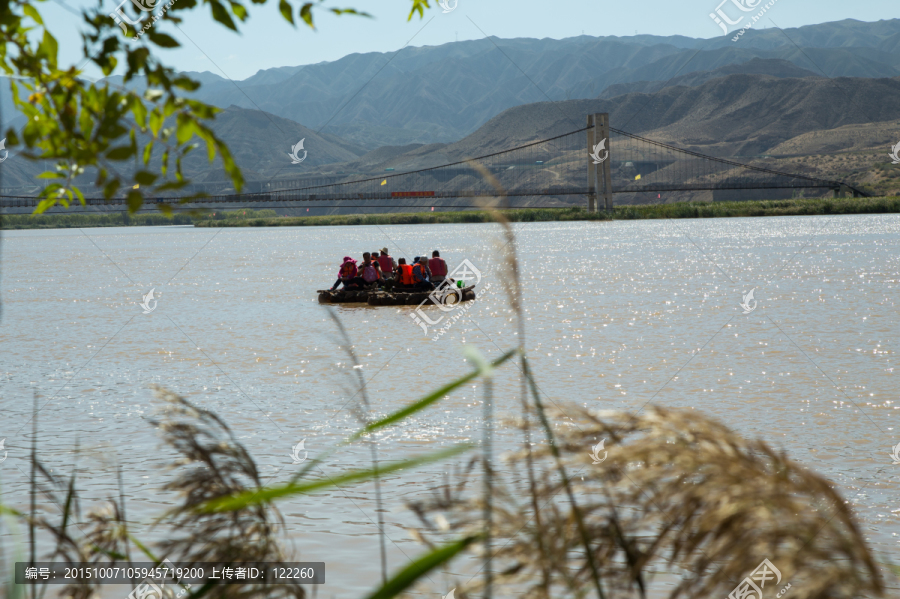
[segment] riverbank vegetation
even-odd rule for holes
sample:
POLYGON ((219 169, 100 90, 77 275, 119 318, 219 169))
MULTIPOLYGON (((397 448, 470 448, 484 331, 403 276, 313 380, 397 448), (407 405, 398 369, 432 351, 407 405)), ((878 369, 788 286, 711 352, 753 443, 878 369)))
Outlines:
MULTIPOLYGON (((612 214, 604 212, 591 213, 581 207, 563 208, 529 208, 502 210, 503 216, 511 222, 618 220, 676 218, 702 218, 881 213, 900 213, 900 197, 870 198, 796 199, 732 202, 695 202, 616 206, 612 214)), ((217 227, 322 226, 472 223, 493 222, 495 218, 490 210, 458 211, 311 216, 307 217, 239 218, 228 217, 212 220, 198 220, 197 226, 217 227)))
POLYGON ((195 225, 202 220, 222 220, 237 221, 244 219, 261 219, 274 218, 278 216, 274 210, 243 210, 228 212, 213 212, 200 216, 193 216, 189 214, 175 214, 170 217, 157 212, 151 213, 129 214, 129 212, 80 214, 74 213, 59 214, 19 215, 2 215, 2 229, 38 229, 148 226, 195 225))
MULTIPOLYGON (((204 214, 176 214, 170 217, 159 214, 74 214, 6 215, 2 217, 2 229, 13 229, 184 225, 207 227, 335 226, 482 223, 495 221, 490 210, 479 210, 309 216, 305 217, 281 216, 271 209, 255 210, 209 211, 204 214)), ((673 218, 705 218, 814 215, 900 213, 900 196, 873 198, 793 199, 732 202, 694 202, 616 206, 612 214, 604 212, 592 213, 581 207, 563 208, 528 208, 501 210, 504 217, 511 222, 626 220, 673 218)))

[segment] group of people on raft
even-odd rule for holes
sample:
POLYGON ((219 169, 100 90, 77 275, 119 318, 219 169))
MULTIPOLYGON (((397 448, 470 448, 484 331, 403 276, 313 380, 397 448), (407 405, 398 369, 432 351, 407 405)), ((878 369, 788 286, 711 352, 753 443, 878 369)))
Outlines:
POLYGON ((444 282, 448 272, 447 267, 438 250, 433 250, 431 260, 424 256, 414 258, 413 264, 407 264, 405 258, 394 259, 390 256, 387 248, 383 248, 380 252, 364 252, 361 264, 357 265, 357 261, 346 255, 339 271, 337 280, 330 290, 335 291, 342 283, 345 289, 357 289, 376 288, 403 289, 421 291, 431 291, 444 282))

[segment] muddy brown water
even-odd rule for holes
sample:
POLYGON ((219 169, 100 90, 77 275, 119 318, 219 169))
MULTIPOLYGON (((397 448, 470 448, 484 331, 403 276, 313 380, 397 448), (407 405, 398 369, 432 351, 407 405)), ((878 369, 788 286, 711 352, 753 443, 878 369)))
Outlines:
MULTIPOLYGON (((499 227, 482 224, 261 229, 127 228, 4 232, 2 240, 1 431, 9 458, 0 465, 3 503, 26 507, 32 396, 38 394, 40 456, 55 473, 68 473, 77 465, 84 510, 118 493, 115 470, 122 468, 129 519, 137 536, 151 541, 163 533, 150 523, 177 499, 159 490, 172 474, 165 468, 174 457, 148 421, 158 408, 150 387, 164 385, 223 417, 256 460, 267 484, 284 483, 299 466, 292 463, 291 448, 303 439, 310 456, 320 454, 359 427, 352 408, 359 400, 353 370, 314 291, 333 284, 341 258, 388 246, 395 257, 412 258, 438 248, 452 269, 466 258, 480 272, 479 298, 460 315, 427 307, 428 333, 412 318, 416 307, 334 306, 354 343, 374 414, 386 414, 470 370, 460 349, 469 344, 491 359, 517 344, 516 324, 502 290, 499 227), (156 305, 148 314, 138 305, 152 288, 156 305)), ((898 383, 900 215, 514 224, 524 286, 526 344, 547 401, 633 411, 647 404, 703 410, 747 436, 760 437, 834 482, 858 514, 861 528, 881 563, 897 561, 900 470, 888 454, 900 441, 898 383), (740 303, 752 288, 754 309, 746 314, 740 303)), ((320 597, 360 597, 380 581, 375 500, 371 483, 281 500, 289 541, 298 560, 325 561, 327 583, 317 590, 320 597)), ((482 386, 476 382, 376 437, 381 459, 388 462, 481 438, 482 386)), ((396 571, 424 550, 405 530, 417 522, 403 506, 437 487, 452 464, 444 463, 390 476, 383 484, 389 568, 396 571)), ((479 565, 465 558, 426 579, 417 592, 432 597, 464 584, 479 565)), ((497 418, 517 413, 518 380, 512 368, 498 371, 494 388, 497 418)), ((332 476, 370 464, 368 448, 356 444, 330 457, 320 474, 332 476)), ((517 434, 498 426, 494 445, 497 455, 516 446, 517 434)), ((4 555, 25 540, 6 534, 4 555)), ((126 588, 109 586, 103 597, 125 597, 126 588)), ((663 579, 653 594, 667 590, 663 579)))

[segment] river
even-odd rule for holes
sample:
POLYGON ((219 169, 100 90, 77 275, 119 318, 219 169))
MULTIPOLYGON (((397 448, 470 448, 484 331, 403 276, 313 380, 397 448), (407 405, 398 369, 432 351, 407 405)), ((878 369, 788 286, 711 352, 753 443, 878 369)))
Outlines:
MULTIPOLYGON (((177 499, 159 490, 173 475, 166 467, 174 457, 148 420, 160 409, 151 387, 159 384, 220 415, 253 456, 267 485, 285 482, 298 467, 291 460, 292 447, 303 439, 310 456, 317 455, 358 429, 355 374, 332 323, 314 292, 333 283, 342 256, 389 247, 393 256, 411 258, 438 248, 452 268, 466 258, 482 274, 478 289, 489 288, 442 337, 426 336, 410 317, 413 307, 335 307, 358 355, 373 413, 385 415, 470 370, 460 349, 465 343, 491 359, 517 344, 516 324, 503 292, 502 238, 497 224, 205 229, 166 227, 10 231, 2 236, 2 315, 0 364, 2 428, 8 458, 0 467, 4 504, 26 508, 32 403, 38 395, 39 455, 53 472, 68 475, 76 463, 84 510, 119 493, 115 469, 122 468, 129 522, 138 538, 156 539, 150 522, 177 499), (151 288, 157 305, 148 314, 138 305, 151 288)), ((900 440, 898 390, 900 215, 513 224, 524 289, 525 343, 548 402, 633 411, 646 404, 702 410, 746 436, 760 437, 807 467, 831 479, 857 512, 863 532, 881 562, 897 552, 900 475, 888 454, 900 440), (747 315, 740 305, 751 288, 755 292, 747 315)), ((374 492, 369 483, 279 501, 298 559, 326 562, 326 584, 317 590, 320 597, 360 597, 380 581, 374 492)), ((389 462, 481 438, 482 387, 472 384, 377 437, 381 460, 389 462)), ((404 529, 418 522, 403 506, 440 485, 447 463, 392 477, 383 484, 389 568, 395 572, 424 550, 404 529)), ((517 414, 518 379, 512 366, 497 372, 494 405, 498 417, 517 414)), ((359 443, 334 454, 323 469, 330 477, 369 465, 369 450, 359 443)), ((434 573, 418 592, 432 597, 466 581, 458 571, 434 573)), ((511 448, 518 435, 498 426, 495 452, 511 448)))

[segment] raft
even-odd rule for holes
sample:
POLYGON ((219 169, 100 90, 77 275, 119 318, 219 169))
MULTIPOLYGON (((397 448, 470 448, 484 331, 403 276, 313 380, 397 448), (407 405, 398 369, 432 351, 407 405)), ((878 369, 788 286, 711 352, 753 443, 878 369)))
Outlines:
MULTIPOLYGON (((380 289, 352 289, 348 290, 343 288, 336 291, 326 290, 318 290, 318 300, 320 304, 340 303, 366 303, 373 306, 418 305, 424 301, 428 306, 436 303, 431 296, 431 291, 415 291, 411 292, 405 290, 387 291, 380 289)), ((451 304, 455 301, 465 302, 474 300, 476 296, 473 285, 455 291, 444 298, 443 304, 451 304)))

